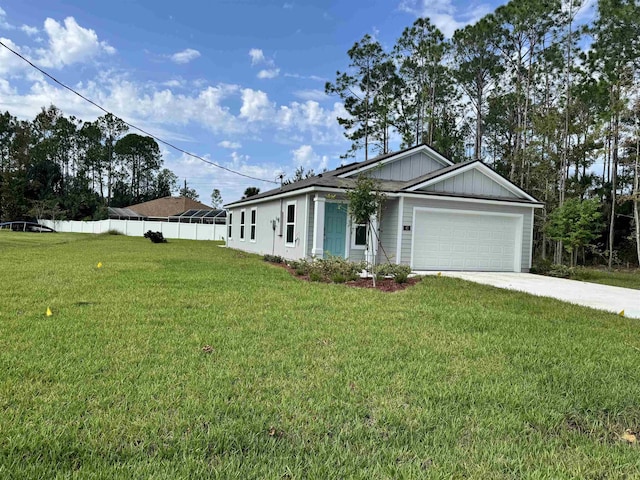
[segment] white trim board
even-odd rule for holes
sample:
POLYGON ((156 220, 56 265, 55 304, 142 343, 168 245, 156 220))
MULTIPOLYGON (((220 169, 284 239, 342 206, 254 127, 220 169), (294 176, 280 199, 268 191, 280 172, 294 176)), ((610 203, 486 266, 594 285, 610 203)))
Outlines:
POLYGON ((431 200, 450 201, 473 203, 492 205, 514 206, 519 207, 540 208, 544 208, 544 204, 537 203, 535 204, 515 201, 491 199, 484 199, 471 197, 449 196, 440 194, 400 192, 396 194, 387 194, 388 197, 395 197, 418 198, 431 200))
POLYGON ((415 232, 416 218, 416 212, 422 212, 445 213, 452 215, 458 214, 463 215, 512 217, 517 220, 516 229, 513 271, 518 272, 522 271, 522 246, 523 236, 524 214, 519 214, 496 212, 489 212, 469 210, 446 209, 426 207, 413 207, 412 218, 412 231, 411 248, 410 265, 412 269, 415 268, 414 261, 415 244, 416 238, 415 232))
POLYGON ((298 217, 299 213, 298 211, 297 200, 293 200, 285 203, 285 220, 284 243, 285 247, 296 247, 296 240, 300 237, 297 235, 298 221, 298 217), (289 224, 293 224, 293 237, 292 242, 287 242, 287 232, 289 224), (294 205, 294 218, 293 222, 288 222, 288 208, 290 205, 294 205))

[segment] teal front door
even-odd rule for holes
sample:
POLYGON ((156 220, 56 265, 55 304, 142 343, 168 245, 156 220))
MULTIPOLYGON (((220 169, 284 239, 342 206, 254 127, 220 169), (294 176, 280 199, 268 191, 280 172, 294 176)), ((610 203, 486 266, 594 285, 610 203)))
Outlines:
POLYGON ((324 249, 325 253, 334 256, 345 257, 346 230, 347 220, 347 209, 346 204, 336 203, 331 203, 327 202, 325 205, 325 214, 324 249))

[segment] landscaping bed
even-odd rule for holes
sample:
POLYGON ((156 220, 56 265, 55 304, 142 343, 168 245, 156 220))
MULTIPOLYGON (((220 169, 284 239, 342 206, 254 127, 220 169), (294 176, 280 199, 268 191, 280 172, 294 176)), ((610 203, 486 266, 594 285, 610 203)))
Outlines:
MULTIPOLYGON (((372 278, 359 278, 355 280, 348 280, 342 283, 346 286, 360 288, 376 289, 383 292, 393 292, 400 291, 413 286, 421 281, 423 277, 417 276, 409 277, 404 283, 398 283, 394 278, 388 278, 376 279, 376 285, 373 284, 372 278)), ((308 274, 302 275, 298 275, 294 269, 285 263, 269 262, 272 264, 284 268, 291 273, 291 275, 300 280, 307 281, 312 281, 308 274)), ((327 280, 321 280, 322 283, 334 283, 327 280)))
POLYGON ((366 267, 365 262, 351 262, 342 258, 332 257, 327 259, 288 261, 279 256, 266 255, 262 258, 271 264, 285 268, 298 279, 313 282, 344 284, 351 287, 376 289, 385 292, 393 292, 405 289, 418 283, 422 278, 417 276, 409 277, 410 271, 409 266, 389 264, 376 265, 374 270, 376 274, 375 284, 371 275, 363 276, 362 273, 366 267))

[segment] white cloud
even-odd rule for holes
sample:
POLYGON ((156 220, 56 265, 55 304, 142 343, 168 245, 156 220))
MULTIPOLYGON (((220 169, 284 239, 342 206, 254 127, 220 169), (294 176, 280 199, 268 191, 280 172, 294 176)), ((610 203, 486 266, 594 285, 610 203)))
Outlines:
POLYGON ((329 80, 328 78, 318 76, 314 75, 309 75, 307 76, 294 73, 286 73, 285 72, 284 77, 299 79, 307 80, 311 80, 325 82, 329 80))
POLYGON ((63 66, 86 61, 104 53, 113 54, 117 51, 107 43, 99 40, 95 31, 80 26, 73 17, 66 17, 63 25, 50 18, 45 19, 44 29, 49 38, 49 50, 38 50, 41 57, 37 62, 44 67, 62 68, 63 66))
MULTIPOLYGON (((213 188, 217 188, 221 191, 224 203, 230 203, 241 199, 244 191, 247 187, 259 187, 263 192, 276 187, 275 183, 263 182, 240 176, 208 164, 184 154, 174 158, 174 152, 163 153, 166 167, 170 169, 181 179, 186 178, 189 185, 193 187, 198 191, 201 201, 205 203, 209 201, 213 188)), ((201 154, 202 157, 213 162, 252 177, 269 180, 273 177, 275 172, 280 170, 276 164, 252 161, 249 156, 231 152, 229 159, 216 159, 206 154, 201 154)))
POLYGON ((253 48, 249 51, 249 55, 251 59, 251 65, 258 65, 265 62, 266 60, 263 51, 260 49, 253 48))
MULTIPOLYGON (((21 59, 5 48, 0 48, 0 74, 7 74, 16 72, 25 69, 27 64, 22 61, 21 59)), ((18 46, 8 38, 0 37, 0 41, 13 50, 22 54, 20 47, 18 46)))
MULTIPOLYGON (((335 119, 346 114, 341 103, 335 102, 331 108, 323 108, 317 101, 293 102, 285 104, 277 104, 271 100, 266 92, 228 84, 219 84, 198 89, 192 93, 178 93, 167 87, 156 88, 159 84, 135 82, 126 75, 107 70, 94 79, 71 85, 81 93, 126 120, 145 128, 151 128, 168 139, 186 138, 179 127, 193 125, 217 134, 235 136, 242 134, 258 140, 266 131, 273 141, 286 144, 297 143, 308 143, 314 145, 337 145, 344 141, 342 130, 335 119), (231 108, 239 101, 240 107, 231 108)), ((92 120, 103 113, 72 93, 48 82, 39 75, 30 79, 29 90, 15 91, 10 83, 3 85, 3 92, 12 91, 3 95, 2 102, 5 108, 21 118, 33 118, 43 106, 54 104, 68 115, 74 115, 85 120, 92 120)), ((8 57, 0 48, 0 73, 7 68, 20 68, 9 63, 20 59, 12 55, 8 57)), ((222 148, 240 148, 233 142, 220 142, 222 148)), ((11 82, 11 76, 5 76, 6 82, 11 82)), ((11 47, 12 42, 5 40, 11 47)))
POLYGON ((186 64, 196 59, 201 56, 200 52, 197 50, 189 48, 184 50, 173 54, 169 57, 174 63, 181 64, 186 64))
POLYGON ((459 12, 453 4, 451 0, 401 0, 399 6, 399 10, 409 13, 418 17, 428 17, 434 25, 436 25, 446 37, 452 37, 455 30, 465 27, 466 25, 473 24, 494 10, 489 4, 482 4, 474 6, 467 6, 465 10, 459 12))
POLYGON ((321 156, 314 151, 311 145, 307 145, 305 144, 296 149, 291 151, 293 158, 294 165, 297 167, 302 167, 306 169, 313 169, 319 172, 326 168, 328 164, 328 156, 325 155, 321 156))
POLYGON ((254 122, 263 121, 273 117, 275 110, 274 104, 270 102, 266 93, 260 90, 244 89, 242 92, 242 105, 240 109, 240 117, 247 119, 250 122, 254 122))
POLYGON ((311 128, 322 126, 329 126, 335 122, 336 112, 329 112, 321 107, 318 102, 310 100, 303 103, 296 102, 292 102, 287 106, 281 106, 278 112, 277 121, 278 125, 282 128, 288 128, 292 126, 296 126, 304 130, 311 128))
POLYGON ((231 141, 225 140, 218 143, 218 146, 228 149, 238 149, 242 147, 242 145, 238 142, 233 142, 231 141))
POLYGON ((326 100, 328 98, 324 90, 316 89, 306 89, 308 90, 303 90, 293 91, 293 95, 303 100, 307 100, 320 101, 326 100))
POLYGON ((7 95, 14 95, 16 92, 14 88, 10 86, 9 82, 7 80, 0 78, 0 94, 7 95))
MULTIPOLYGON (((234 115, 224 103, 227 99, 240 96, 239 86, 227 84, 209 86, 192 94, 176 94, 168 88, 157 90, 149 83, 140 84, 112 71, 105 71, 99 77, 84 83, 72 85, 76 90, 126 120, 145 128, 154 129, 161 137, 174 140, 191 140, 174 127, 194 124, 215 133, 236 134, 245 131, 244 122, 234 115)), ((103 113, 69 91, 53 85, 41 78, 33 79, 29 91, 3 96, 2 101, 4 107, 20 118, 33 118, 44 105, 55 104, 67 115, 73 115, 84 120, 93 120, 103 113)), ((0 69, 6 66, 0 48, 0 69)))
POLYGON ((280 69, 276 68, 272 69, 266 69, 260 70, 257 76, 260 79, 270 79, 275 78, 279 75, 280 69))
POLYGON ((185 81, 177 79, 173 79, 162 83, 162 85, 167 87, 174 88, 178 88, 183 86, 185 81))
POLYGON ((275 61, 271 58, 266 57, 261 49, 254 48, 249 51, 249 56, 251 59, 251 66, 261 66, 265 67, 260 70, 257 75, 257 78, 262 79, 271 79, 275 78, 279 75, 280 69, 276 67, 275 61))
MULTIPOLYGON (((581 23, 586 23, 590 22, 594 20, 597 14, 597 0, 585 0, 581 6, 576 14, 575 18, 576 22, 581 23)), ((565 6, 563 3, 563 7, 565 6)))
POLYGON ((11 30, 15 29, 15 27, 7 22, 6 19, 6 13, 0 6, 0 29, 11 30))
POLYGON ((25 24, 20 27, 20 30, 27 34, 29 36, 33 36, 38 34, 39 33, 39 29, 35 27, 29 26, 25 24))

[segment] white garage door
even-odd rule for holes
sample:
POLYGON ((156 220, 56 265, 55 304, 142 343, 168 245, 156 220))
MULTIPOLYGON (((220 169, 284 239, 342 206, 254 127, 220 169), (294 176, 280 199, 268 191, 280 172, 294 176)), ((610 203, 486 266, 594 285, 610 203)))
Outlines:
POLYGON ((416 270, 465 270, 488 271, 520 271, 522 231, 522 215, 488 214, 478 212, 416 208, 414 212, 414 226, 412 252, 412 268, 416 270))

